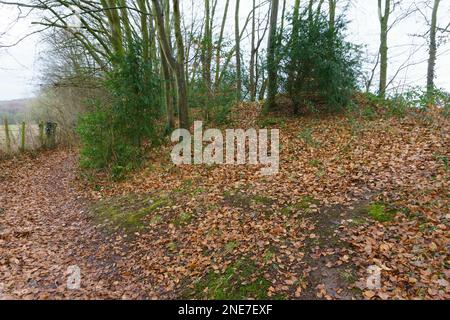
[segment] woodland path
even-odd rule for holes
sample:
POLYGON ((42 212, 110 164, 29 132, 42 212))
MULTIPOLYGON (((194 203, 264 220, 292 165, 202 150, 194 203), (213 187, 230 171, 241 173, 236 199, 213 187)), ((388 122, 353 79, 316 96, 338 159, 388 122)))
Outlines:
POLYGON ((27 162, 21 165, 19 170, 6 168, 2 173, 0 188, 1 209, 0 222, 0 279, 4 298, 36 299, 101 298, 123 298, 125 289, 117 292, 114 283, 117 277, 114 265, 119 259, 107 238, 88 218, 85 201, 73 185, 75 177, 76 155, 60 151, 39 156, 32 162, 27 162), (70 266, 78 266, 81 271, 81 290, 67 290, 67 271, 70 266))

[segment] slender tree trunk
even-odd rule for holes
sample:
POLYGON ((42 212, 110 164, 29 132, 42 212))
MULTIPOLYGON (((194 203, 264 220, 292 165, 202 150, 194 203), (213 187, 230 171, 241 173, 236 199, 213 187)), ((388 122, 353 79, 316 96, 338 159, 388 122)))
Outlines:
POLYGON ((386 94, 387 84, 388 54, 388 23, 389 19, 390 11, 391 0, 385 0, 385 6, 384 15, 382 12, 382 0, 378 0, 378 6, 380 25, 381 28, 380 33, 380 72, 379 95, 381 98, 385 98, 386 94))
POLYGON ((124 50, 122 32, 119 15, 116 9, 107 9, 110 8, 114 8, 115 4, 111 2, 113 0, 100 0, 102 6, 106 14, 111 32, 110 38, 115 55, 119 57, 124 57, 124 50))
POLYGON ((235 21, 235 31, 236 53, 236 98, 239 103, 242 99, 242 85, 241 64, 241 60, 240 39, 239 18, 240 4, 240 0, 236 0, 235 21))
POLYGON ((177 46, 177 75, 178 97, 179 115, 180 123, 180 127, 184 129, 189 129, 189 118, 187 96, 187 90, 185 73, 184 68, 185 60, 183 39, 181 29, 181 17, 179 4, 179 0, 173 0, 174 14, 174 19, 175 35, 177 46))
POLYGON ((278 10, 279 4, 279 0, 272 0, 269 32, 267 61, 268 69, 268 89, 267 110, 270 111, 276 109, 276 96, 278 88, 277 81, 277 73, 278 69, 275 62, 276 47, 277 43, 276 39, 277 31, 278 10))
POLYGON ((256 50, 255 46, 256 36, 256 0, 252 0, 253 6, 252 21, 251 42, 250 63, 249 77, 250 95, 250 99, 251 101, 255 101, 256 97, 256 87, 255 70, 256 50))
POLYGON ((430 99, 432 97, 434 89, 435 69, 437 54, 436 32, 437 30, 437 17, 440 0, 434 0, 433 10, 432 15, 430 31, 430 35, 429 58, 428 62, 427 81, 427 93, 430 99))
MULTIPOLYGON (((300 0, 296 0, 294 6, 292 22, 292 33, 290 41, 290 45, 293 50, 297 50, 296 48, 298 44, 298 36, 300 25, 300 0)), ((288 80, 289 85, 288 90, 289 93, 293 99, 294 114, 298 115, 300 108, 300 102, 293 97, 298 96, 292 91, 294 90, 292 85, 295 81, 294 80, 296 70, 296 66, 291 63, 291 65, 289 69, 288 80)))
POLYGON ((164 79, 164 86, 167 117, 167 121, 168 129, 170 130, 175 128, 175 122, 173 106, 174 104, 173 97, 172 82, 173 84, 170 70, 169 65, 164 55, 162 48, 161 49, 161 66, 164 79))
POLYGON ((219 84, 220 68, 220 62, 222 45, 224 32, 228 13, 229 5, 230 0, 226 0, 226 2, 222 21, 219 38, 218 41, 216 52, 216 59, 215 80, 215 89, 216 91, 220 88, 218 88, 219 84))
POLYGON ((334 31, 335 27, 336 12, 337 0, 329 0, 329 27, 330 31, 334 31))
POLYGON ((179 0, 173 0, 174 10, 174 21, 175 33, 177 44, 177 60, 174 57, 168 41, 164 23, 164 17, 159 0, 152 0, 153 8, 154 8, 153 12, 157 23, 158 35, 160 39, 160 43, 165 57, 170 67, 175 74, 177 82, 178 102, 179 116, 180 128, 189 129, 189 121, 187 97, 187 92, 184 68, 184 47, 181 32, 181 21, 179 7, 179 0))
POLYGON ((120 18, 122 22, 125 33, 127 44, 129 45, 131 44, 133 40, 133 36, 131 27, 128 15, 128 11, 126 7, 127 6, 126 1, 127 0, 119 0, 119 3, 121 7, 120 12, 121 13, 120 18))
POLYGON ((150 39, 148 21, 148 15, 147 6, 145 0, 138 0, 138 6, 140 11, 141 11, 140 15, 141 23, 142 47, 143 47, 142 55, 145 62, 149 62, 150 60, 150 39))
POLYGON ((202 52, 202 58, 203 80, 207 88, 207 92, 210 93, 211 91, 211 71, 212 49, 212 38, 211 21, 212 23, 211 14, 210 0, 204 0, 205 6, 205 30, 203 39, 202 52))

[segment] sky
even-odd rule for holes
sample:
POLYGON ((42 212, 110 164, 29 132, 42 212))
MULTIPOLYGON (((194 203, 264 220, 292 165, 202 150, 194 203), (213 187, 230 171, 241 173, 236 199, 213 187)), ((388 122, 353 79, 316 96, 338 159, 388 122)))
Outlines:
MULTIPOLYGON (((427 54, 428 49, 425 40, 413 35, 422 33, 426 30, 424 18, 417 12, 396 25, 389 34, 390 59, 389 72, 389 79, 401 68, 393 87, 401 89, 410 86, 424 86, 426 82, 427 54)), ((21 41, 18 45, 8 48, 0 48, 0 100, 8 100, 32 97, 38 94, 40 73, 39 58, 44 52, 45 47, 38 34, 21 41)), ((353 42, 364 46, 364 51, 368 61, 367 68, 371 67, 370 62, 375 59, 379 44, 379 26, 376 0, 353 0, 348 12, 347 17, 350 21, 348 32, 348 38, 353 42)), ((0 45, 13 44, 36 28, 31 22, 38 20, 36 16, 31 14, 15 23, 19 11, 15 7, 0 5, 0 45)), ((437 72, 436 85, 450 91, 450 42, 439 47, 439 55, 437 63, 437 72)), ((450 21, 450 1, 442 0, 438 20, 441 26, 447 25, 450 21)), ((402 0, 401 5, 394 14, 392 21, 398 15, 404 13, 406 8, 410 6, 412 0, 402 0)), ((244 20, 250 10, 250 1, 242 1, 241 20, 244 20)), ((232 23, 234 11, 234 1, 232 1, 228 20, 232 23)), ((233 35, 233 28, 231 24, 228 33, 233 35)), ((289 8, 295 0, 287 0, 289 8)), ((429 17, 431 13, 429 9, 426 13, 429 17)), ((223 4, 225 0, 218 0, 223 4)))

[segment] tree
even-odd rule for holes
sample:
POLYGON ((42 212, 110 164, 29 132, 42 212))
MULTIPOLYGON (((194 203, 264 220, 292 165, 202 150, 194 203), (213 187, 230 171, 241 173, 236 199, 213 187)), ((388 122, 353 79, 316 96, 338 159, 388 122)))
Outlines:
POLYGON ((384 14, 383 11, 383 0, 378 0, 378 12, 380 24, 380 72, 379 95, 382 98, 384 98, 386 94, 387 82, 388 56, 388 23, 391 12, 391 0, 384 0, 384 14))
POLYGON ((184 53, 184 46, 181 31, 181 20, 178 0, 173 0, 173 3, 175 34, 177 46, 177 58, 174 57, 172 50, 170 47, 165 28, 164 19, 164 15, 159 0, 152 0, 156 22, 157 23, 158 35, 164 55, 171 69, 172 69, 176 76, 178 99, 179 127, 185 129, 189 129, 189 118, 187 98, 187 91, 184 64, 185 60, 184 53))
POLYGON ((216 57, 215 78, 215 90, 217 91, 219 88, 220 65, 221 52, 222 48, 225 27, 228 14, 228 12, 230 0, 226 0, 226 2, 223 16, 222 21, 219 37, 216 50, 216 57))
POLYGON ((336 13, 337 1, 339 0, 329 0, 329 26, 330 30, 334 30, 336 17, 336 13))
POLYGON ((236 0, 235 17, 235 31, 236 53, 236 98, 238 102, 241 101, 242 97, 242 85, 241 64, 241 58, 240 41, 241 35, 240 37, 239 20, 240 4, 240 0, 236 0))
POLYGON ((431 99, 434 89, 435 69, 437 54, 437 44, 436 40, 437 26, 437 17, 440 0, 434 0, 434 4, 433 6, 431 23, 430 28, 430 35, 429 54, 427 74, 427 94, 431 99))
POLYGON ((271 0, 271 9, 270 22, 268 44, 267 62, 268 74, 268 93, 267 104, 266 106, 267 110, 274 110, 276 107, 276 95, 278 90, 277 79, 277 68, 275 58, 277 41, 276 37, 277 33, 277 28, 278 12, 279 0, 271 0))

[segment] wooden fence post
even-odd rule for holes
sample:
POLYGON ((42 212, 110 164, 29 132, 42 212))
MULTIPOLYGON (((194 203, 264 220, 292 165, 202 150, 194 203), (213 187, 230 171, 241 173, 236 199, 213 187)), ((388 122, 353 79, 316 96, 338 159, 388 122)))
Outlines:
POLYGON ((8 120, 5 116, 4 119, 4 125, 5 135, 6 149, 7 153, 11 153, 11 141, 9 128, 8 121, 8 120))
POLYGON ((24 153, 25 151, 26 145, 25 141, 26 137, 26 123, 24 122, 22 122, 21 129, 21 137, 20 152, 24 153))
POLYGON ((42 150, 45 146, 44 131, 44 122, 41 121, 39 124, 39 138, 40 148, 42 148, 42 150))
POLYGON ((45 129, 46 137, 46 144, 47 148, 51 149, 55 148, 56 144, 56 133, 57 125, 56 123, 48 122, 47 121, 45 129))

